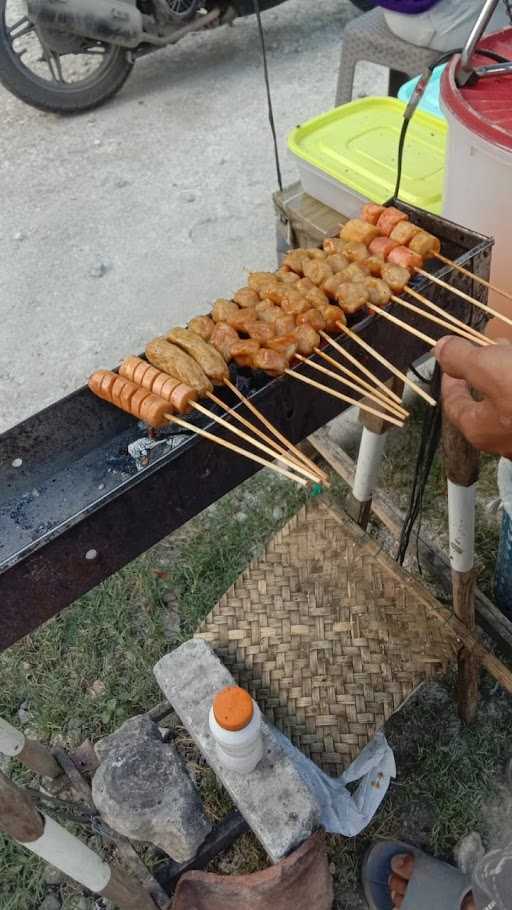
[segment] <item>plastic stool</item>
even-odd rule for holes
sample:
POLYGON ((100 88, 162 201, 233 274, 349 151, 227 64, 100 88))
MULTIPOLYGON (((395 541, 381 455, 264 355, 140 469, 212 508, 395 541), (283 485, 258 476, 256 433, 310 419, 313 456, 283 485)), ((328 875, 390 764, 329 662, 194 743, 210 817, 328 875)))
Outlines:
POLYGON ((377 8, 350 21, 343 32, 343 41, 335 102, 335 107, 352 100, 354 77, 357 63, 362 60, 387 66, 390 70, 389 94, 396 95, 400 87, 409 77, 417 75, 441 56, 439 51, 423 48, 410 44, 395 36, 389 29, 386 23, 382 8, 377 8), (400 72, 394 68, 398 60, 400 64, 400 72))

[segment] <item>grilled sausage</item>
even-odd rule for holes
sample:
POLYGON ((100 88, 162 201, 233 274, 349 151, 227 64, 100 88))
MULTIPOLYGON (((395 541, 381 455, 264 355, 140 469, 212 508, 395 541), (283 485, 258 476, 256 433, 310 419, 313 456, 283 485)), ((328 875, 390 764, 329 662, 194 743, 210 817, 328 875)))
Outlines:
POLYGON ((146 356, 149 362, 158 369, 178 379, 187 385, 197 390, 200 397, 204 397, 207 392, 211 392, 213 388, 210 381, 199 364, 178 346, 170 343, 163 337, 159 337, 148 343, 145 350, 146 356))
POLYGON ((209 316, 201 315, 190 320, 187 326, 188 329, 201 337, 205 341, 209 341, 215 325, 213 321, 209 316))
POLYGON ((373 256, 377 256, 386 259, 393 248, 398 245, 396 242, 385 236, 376 238, 370 243, 369 250, 373 256))
POLYGON ((115 405, 124 411, 156 428, 167 425, 168 421, 165 415, 172 412, 172 408, 169 402, 142 388, 124 377, 108 371, 100 370, 91 375, 88 381, 88 385, 91 391, 99 397, 108 402, 115 405))
POLYGON ((371 224, 376 225, 381 214, 385 211, 385 207, 383 206, 371 203, 367 203, 369 204, 364 205, 362 209, 361 218, 371 224))
POLYGON ((240 340, 236 331, 226 323, 217 323, 210 339, 210 343, 219 353, 229 365, 232 358, 231 350, 234 343, 240 340))
POLYGON ((175 327, 167 335, 167 340, 181 348, 195 360, 202 368, 207 377, 215 384, 222 385, 225 379, 229 377, 229 372, 226 363, 217 350, 198 336, 186 329, 179 327, 175 327))
POLYGON ((373 239, 381 233, 379 228, 365 220, 361 219, 351 219, 344 224, 340 232, 340 238, 348 242, 364 243, 367 247, 373 239))
POLYGON ((170 403, 173 411, 182 414, 188 413, 191 409, 190 404, 198 399, 197 391, 165 373, 158 370, 147 362, 136 356, 128 356, 119 367, 119 375, 122 376, 170 403))
POLYGON ((408 216, 401 211, 393 207, 386 207, 379 217, 376 225, 379 229, 381 233, 389 237, 393 230, 399 222, 408 220, 408 216))
POLYGON ((397 246, 389 253, 388 262, 402 267, 412 272, 417 268, 423 268, 423 260, 419 255, 407 247, 405 246, 397 246))

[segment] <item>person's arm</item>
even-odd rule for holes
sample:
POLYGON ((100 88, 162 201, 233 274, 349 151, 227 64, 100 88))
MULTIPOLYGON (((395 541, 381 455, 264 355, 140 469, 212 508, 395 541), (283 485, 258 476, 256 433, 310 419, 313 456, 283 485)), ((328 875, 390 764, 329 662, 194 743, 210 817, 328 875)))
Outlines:
POLYGON ((444 373, 442 391, 444 411, 450 420, 477 449, 512 458, 512 345, 505 343, 478 349, 469 342, 453 337, 445 337, 438 342, 434 351, 436 357, 444 373), (477 391, 482 397, 482 401, 475 401, 469 389, 477 391))

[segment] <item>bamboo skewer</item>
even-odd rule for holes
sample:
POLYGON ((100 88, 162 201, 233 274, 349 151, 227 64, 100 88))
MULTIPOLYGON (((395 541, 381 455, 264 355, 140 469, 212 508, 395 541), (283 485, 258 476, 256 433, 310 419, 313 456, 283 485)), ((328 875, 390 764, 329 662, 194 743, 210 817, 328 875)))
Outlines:
POLYGON ((343 332, 370 354, 416 393, 432 406, 436 406, 436 401, 415 382, 377 351, 345 325, 338 323, 343 332))
POLYGON ((207 393, 207 397, 218 406, 222 408, 226 413, 259 437, 275 452, 275 457, 282 456, 282 460, 312 479, 314 474, 315 482, 327 483, 327 481, 319 470, 310 469, 296 459, 275 441, 265 434, 261 428, 247 420, 233 408, 228 408, 225 403, 213 393, 207 393))
POLYGON ((508 325, 512 327, 512 319, 505 316, 489 306, 474 298, 457 288, 453 287, 448 283, 422 269, 416 268, 414 271, 455 294, 483 311, 504 322, 508 325))
MULTIPOLYGON (((359 362, 355 356, 354 356, 341 345, 333 339, 324 331, 320 330, 319 334, 325 340, 355 366, 390 397, 394 401, 401 406, 401 398, 373 373, 369 369, 359 362)), ((344 331, 346 327, 340 323, 336 323, 344 331)), ((347 328, 347 334, 352 338, 352 334, 347 328)), ((357 339, 359 336, 353 336, 357 339)), ((369 352, 373 352, 372 348, 369 352)))
POLYGON ((378 397, 371 392, 369 392, 361 386, 351 381, 344 378, 339 374, 297 353, 295 357, 301 362, 321 372, 339 382, 345 385, 357 393, 371 399, 379 406, 386 409, 396 417, 403 420, 404 416, 399 412, 395 410, 393 405, 384 402, 378 397))
POLYGON ((393 409, 397 415, 405 418, 410 416, 408 411, 400 405, 397 404, 385 394, 365 380, 341 364, 339 362, 319 348, 313 349, 317 355, 322 357, 325 361, 333 366, 356 382, 364 391, 369 393, 380 401, 382 405, 393 409))
POLYGON ((452 334, 456 334, 472 342, 481 346, 489 346, 492 342, 480 334, 476 335, 466 331, 456 324, 441 318, 432 313, 406 301, 395 295, 391 295, 391 300, 410 311, 420 315, 421 317, 431 321, 449 330, 452 334))
POLYGON ((501 289, 491 282, 474 273, 439 253, 433 255, 443 263, 456 269, 463 274, 471 278, 477 282, 507 299, 512 301, 512 294, 501 289))
POLYGON ((410 325, 404 322, 383 309, 368 303, 367 306, 369 311, 392 322, 408 333, 414 335, 432 347, 436 345, 436 340, 410 325))
POLYGON ((354 399, 316 381, 295 370, 290 369, 286 369, 285 373, 290 376, 332 396, 382 419, 399 427, 403 427, 404 424, 402 420, 377 410, 361 401, 354 399))
POLYGON ((297 465, 296 462, 289 457, 278 453, 273 449, 259 441, 250 437, 249 435, 223 418, 197 402, 191 404, 195 410, 214 421, 251 445, 259 449, 267 455, 282 462, 315 483, 319 481, 318 474, 312 472, 304 467, 297 465))
POLYGON ((261 466, 269 468, 275 472, 290 479, 303 486, 307 486, 308 482, 303 478, 251 452, 245 450, 238 446, 188 422, 174 415, 166 414, 166 418, 171 422, 193 433, 203 437, 244 457, 255 462, 261 466))
POLYGON ((482 338, 486 340, 488 344, 496 344, 493 340, 488 338, 472 326, 468 325, 461 320, 444 310, 427 298, 420 294, 414 289, 409 286, 405 286, 404 292, 421 302, 435 312, 447 319, 448 321, 457 325, 465 331, 479 338, 482 338))
POLYGON ((285 447, 285 453, 293 453, 292 457, 304 464, 311 470, 316 472, 321 478, 323 482, 328 481, 328 475, 314 464, 315 463, 304 454, 283 435, 263 414, 229 379, 225 379, 224 384, 237 397, 285 447))

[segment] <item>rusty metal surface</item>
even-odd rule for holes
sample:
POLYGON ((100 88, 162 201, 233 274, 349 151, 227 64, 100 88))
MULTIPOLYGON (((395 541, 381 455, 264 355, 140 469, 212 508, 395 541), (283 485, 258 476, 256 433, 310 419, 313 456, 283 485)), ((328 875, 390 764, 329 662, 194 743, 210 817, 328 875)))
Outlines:
MULTIPOLYGON (((90 394, 84 387, 0 436, 0 600, 1 606, 0 651, 37 627, 256 472, 256 465, 196 437, 187 437, 174 452, 155 448, 149 466, 138 473, 127 453, 127 445, 145 434, 133 419, 90 394)), ((255 384, 251 378, 251 398, 273 423, 295 443, 303 439, 347 408, 342 402, 286 377, 270 381, 260 375, 255 384)), ((442 238, 445 253, 486 278, 489 273, 492 241, 425 213, 413 211, 415 221, 442 238)), ((368 316, 357 325, 357 332, 404 370, 425 351, 425 345, 409 334, 400 333, 385 320, 368 316)), ((452 313, 467 319, 468 304, 422 279, 413 284, 452 313)), ((435 272, 480 299, 485 299, 485 288, 445 266, 435 272)), ((438 338, 435 325, 394 305, 389 311, 438 338)), ((384 369, 345 337, 338 339, 379 376, 387 378, 384 369)), ((235 402, 226 390, 221 396, 231 404, 235 402)), ((215 425, 215 434, 224 436, 227 432, 215 425)), ((476 311, 474 322, 482 318, 476 311)))

